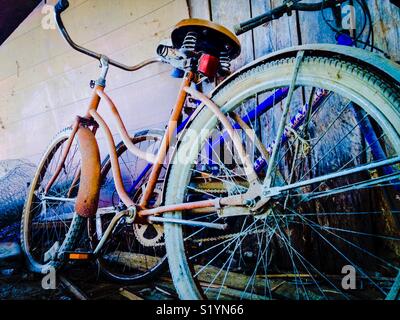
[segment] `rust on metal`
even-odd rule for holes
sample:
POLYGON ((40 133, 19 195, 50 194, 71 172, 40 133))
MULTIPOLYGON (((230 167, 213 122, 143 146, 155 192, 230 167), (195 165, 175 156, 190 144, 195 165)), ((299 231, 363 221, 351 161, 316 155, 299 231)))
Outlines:
MULTIPOLYGON (((189 86, 193 80, 195 76, 193 72, 189 71, 186 75, 182 82, 178 97, 170 118, 166 132, 164 136, 156 159, 149 177, 149 180, 140 203, 140 207, 146 208, 155 188, 160 172, 170 146, 170 144, 176 131, 178 121, 185 103, 187 95, 184 88, 189 86)), ((140 213, 137 214, 140 216, 140 213)))
MULTIPOLYGON (((71 198, 74 192, 79 186, 79 180, 81 172, 81 168, 79 167, 76 171, 73 181, 68 191, 67 196, 69 198, 71 198)), ((85 126, 91 126, 93 134, 96 135, 97 129, 98 129, 98 125, 94 120, 92 117, 88 118, 82 117, 78 117, 79 121, 79 123, 84 125, 85 126)))
POLYGON ((121 200, 127 207, 134 207, 135 203, 131 200, 129 196, 126 192, 123 183, 119 164, 117 154, 115 147, 115 142, 111 132, 109 128, 104 120, 98 113, 95 109, 89 111, 91 116, 93 117, 103 131, 108 145, 110 159, 111 161, 111 166, 115 184, 116 189, 119 196, 121 200))
POLYGON ((91 118, 91 110, 97 110, 100 102, 101 98, 98 93, 98 92, 102 92, 104 91, 104 87, 99 85, 96 85, 94 89, 94 93, 93 94, 85 117, 87 118, 91 118))
POLYGON ((148 209, 140 210, 137 214, 142 217, 147 216, 157 215, 168 212, 181 211, 183 211, 203 208, 210 207, 219 207, 219 203, 220 199, 216 197, 216 199, 200 201, 184 203, 171 205, 167 205, 151 209, 148 209))
MULTIPOLYGON (((44 191, 46 195, 54 183, 57 179, 63 167, 71 147, 76 134, 79 128, 83 118, 77 117, 73 125, 73 130, 62 153, 60 162, 58 165, 54 174, 46 186, 44 191)), ((97 93, 98 89, 100 91, 104 90, 104 88, 100 86, 96 86, 95 92, 92 96, 85 118, 91 121, 90 110, 97 110, 100 102, 100 97, 97 93)), ((72 183, 71 188, 73 188, 76 182, 74 178, 73 185, 72 183)), ((69 189, 69 196, 72 192, 72 189, 69 189)))
POLYGON ((76 201, 75 210, 79 216, 86 217, 90 217, 96 214, 99 199, 100 183, 101 178, 100 177, 100 155, 97 143, 93 133, 89 128, 80 127, 77 134, 81 156, 81 172, 78 195, 76 201))

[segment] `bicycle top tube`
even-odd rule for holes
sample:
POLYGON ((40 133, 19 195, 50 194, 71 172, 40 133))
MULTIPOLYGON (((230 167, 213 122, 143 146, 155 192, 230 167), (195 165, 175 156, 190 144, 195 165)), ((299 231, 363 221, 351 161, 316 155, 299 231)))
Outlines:
MULTIPOLYGON (((55 16, 55 20, 58 28, 63 37, 72 48, 82 53, 98 60, 101 60, 104 55, 83 47, 77 44, 72 40, 67 31, 61 18, 61 13, 66 10, 69 6, 69 0, 59 0, 57 4, 56 4, 54 8, 55 16)), ((116 61, 112 59, 108 59, 109 64, 126 71, 135 71, 140 69, 148 65, 155 63, 159 63, 164 62, 160 57, 155 57, 146 60, 138 64, 130 66, 124 64, 116 61)))

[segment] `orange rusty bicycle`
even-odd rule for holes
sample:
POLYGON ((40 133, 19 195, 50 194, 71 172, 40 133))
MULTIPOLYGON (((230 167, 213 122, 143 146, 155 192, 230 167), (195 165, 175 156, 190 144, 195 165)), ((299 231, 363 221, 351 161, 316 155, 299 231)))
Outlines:
POLYGON ((384 58, 361 49, 332 45, 310 45, 286 49, 261 58, 229 76, 207 97, 195 88, 204 79, 228 75, 230 61, 240 54, 240 44, 236 36, 224 27, 205 20, 190 19, 179 22, 171 33, 172 46, 159 45, 158 57, 134 66, 128 66, 75 44, 62 23, 61 14, 68 6, 68 1, 60 0, 55 9, 55 17, 61 34, 73 48, 101 62, 101 75, 94 85, 93 97, 85 115, 55 137, 40 162, 26 201, 22 220, 21 241, 30 268, 36 272, 45 272, 50 268, 58 269, 69 260, 94 258, 111 279, 122 281, 143 281, 158 273, 168 260, 174 284, 181 299, 220 298, 266 299, 273 298, 314 299, 392 298, 399 294, 399 197, 400 127, 399 66, 384 58), (128 71, 135 71, 153 63, 169 63, 183 79, 166 131, 146 130, 130 137, 115 105, 105 91, 107 73, 110 65, 128 71), (353 265, 363 285, 358 291, 346 291, 341 285, 341 270, 344 265, 353 265), (111 110, 123 142, 116 146, 108 125, 98 111, 100 101, 104 102, 111 110), (96 137, 99 128, 107 140, 109 155, 101 164, 96 137), (79 249, 85 223, 92 248, 90 252, 79 249), (190 109, 189 116, 183 120, 183 109, 190 109))

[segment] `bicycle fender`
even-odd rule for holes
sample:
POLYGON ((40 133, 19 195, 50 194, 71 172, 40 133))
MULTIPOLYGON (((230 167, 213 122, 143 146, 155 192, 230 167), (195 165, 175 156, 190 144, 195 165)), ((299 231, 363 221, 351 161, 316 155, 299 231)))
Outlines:
POLYGON ((97 142, 92 131, 87 128, 82 127, 77 131, 77 136, 81 157, 81 169, 78 194, 75 205, 75 210, 77 214, 85 218, 90 217, 96 214, 98 206, 101 175, 100 154, 97 142))
POLYGON ((278 59, 281 59, 291 57, 295 57, 300 50, 317 56, 326 57, 340 57, 345 60, 354 62, 371 70, 372 69, 386 77, 390 77, 400 86, 400 65, 378 54, 362 49, 358 48, 332 44, 306 44, 308 45, 296 46, 287 48, 265 55, 250 63, 244 66, 240 69, 236 71, 217 86, 211 93, 211 97, 213 96, 228 83, 247 70, 264 63, 278 59))

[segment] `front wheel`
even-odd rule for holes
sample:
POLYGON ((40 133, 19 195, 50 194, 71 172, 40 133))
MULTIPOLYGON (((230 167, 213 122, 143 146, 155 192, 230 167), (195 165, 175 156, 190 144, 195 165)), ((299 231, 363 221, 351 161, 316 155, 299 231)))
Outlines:
POLYGON ((68 127, 56 135, 43 156, 39 164, 30 187, 24 206, 21 222, 21 246, 24 253, 30 270, 41 274, 51 267, 57 269, 62 266, 63 261, 56 256, 61 252, 73 250, 80 236, 83 225, 86 220, 75 213, 74 206, 74 199, 76 198, 79 185, 79 174, 81 161, 79 147, 76 139, 72 144, 62 170, 58 177, 48 192, 44 194, 45 189, 49 181, 53 176, 61 160, 61 155, 72 132, 72 128, 68 127))
MULTIPOLYGON (((259 180, 263 181, 268 171, 268 165, 272 165, 271 187, 290 187, 276 195, 256 214, 246 206, 231 210, 235 215, 224 217, 218 212, 204 214, 185 212, 174 212, 163 216, 227 224, 229 229, 223 232, 201 228, 197 229, 170 224, 164 225, 169 266, 180 299, 383 299, 393 297, 399 285, 400 249, 399 213, 400 209, 399 178, 400 168, 398 162, 385 166, 385 161, 398 159, 400 152, 400 109, 399 86, 358 65, 335 58, 306 55, 299 68, 292 100, 288 101, 287 88, 291 85, 296 58, 289 58, 260 64, 235 77, 216 92, 212 99, 230 119, 234 128, 241 128, 237 115, 243 119, 262 143, 262 150, 243 130, 239 130, 242 141, 252 161, 259 180), (289 102, 289 113, 282 136, 276 138, 285 103, 289 102), (350 287, 342 286, 343 270, 347 273, 351 270, 356 275, 350 287), (279 146, 275 164, 268 164, 277 139, 279 146), (330 179, 310 184, 301 183, 333 173, 330 179), (378 163, 383 164, 372 170, 358 170, 378 163), (342 176, 343 172, 355 168, 354 174, 342 176)), ((210 110, 204 108, 193 121, 177 150, 166 186, 166 205, 222 197, 246 192, 249 187, 243 167, 222 126, 210 110)))

